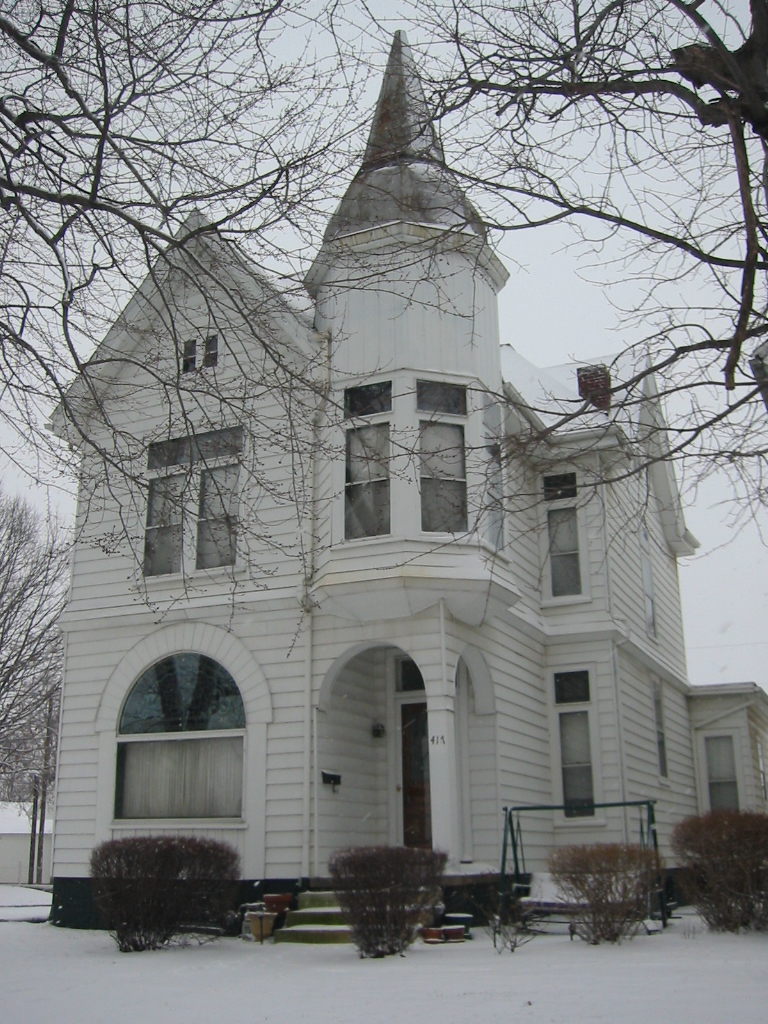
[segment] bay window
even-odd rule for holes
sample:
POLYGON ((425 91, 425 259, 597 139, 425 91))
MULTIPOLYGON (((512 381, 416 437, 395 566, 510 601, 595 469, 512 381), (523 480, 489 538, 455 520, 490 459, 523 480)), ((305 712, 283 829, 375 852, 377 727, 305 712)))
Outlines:
POLYGON ((549 502, 557 502, 557 506, 547 511, 548 549, 552 598, 580 595, 582 591, 579 549, 578 509, 572 504, 560 504, 565 500, 576 498, 577 490, 575 473, 544 477, 544 498, 549 502))
POLYGON ((375 422, 350 428, 346 432, 345 517, 345 538, 349 540, 390 534, 390 422, 380 420, 381 415, 392 412, 392 389, 391 380, 347 389, 344 396, 344 412, 346 418, 376 418, 375 422))
POLYGON ((441 416, 439 420, 434 417, 420 422, 420 468, 421 527, 424 532, 464 533, 468 528, 466 467, 464 425, 445 421, 445 417, 467 416, 466 387, 431 381, 417 381, 417 411, 428 412, 441 416))

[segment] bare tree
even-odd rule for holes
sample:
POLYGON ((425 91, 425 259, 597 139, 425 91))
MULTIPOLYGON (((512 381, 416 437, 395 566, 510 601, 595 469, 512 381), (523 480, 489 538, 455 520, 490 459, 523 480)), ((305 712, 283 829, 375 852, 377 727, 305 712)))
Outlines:
MULTIPOLYGON (((356 128, 350 113, 359 85, 348 71, 343 92, 329 87, 338 64, 330 35, 326 46, 315 17, 324 5, 298 0, 159 0, 153 3, 14 0, 0 12, 0 335, 1 417, 7 455, 14 456, 13 440, 21 438, 56 457, 61 451, 43 428, 53 408, 61 402, 71 441, 117 467, 122 454, 107 440, 117 429, 101 400, 99 368, 88 360, 123 306, 148 274, 161 278, 173 268, 180 273, 180 252, 189 252, 193 239, 220 231, 243 241, 260 270, 289 269, 323 200, 325 185, 345 157, 345 137, 356 128), (78 374, 92 401, 74 408, 67 387, 78 374)), ((185 327, 167 310, 179 373, 184 362, 185 327)), ((205 298, 217 284, 209 266, 206 278, 187 256, 186 268, 205 298)), ((280 359, 260 332, 263 315, 254 323, 253 340, 279 369, 280 359)), ((178 391, 178 382, 166 377, 161 384, 178 391)))
MULTIPOLYGON (((624 405, 636 423, 649 398, 665 403, 670 428, 647 417, 635 465, 659 458, 691 457, 699 474, 723 467, 749 500, 765 501, 764 459, 768 438, 759 387, 764 372, 756 346, 768 333, 766 271, 768 267, 768 2, 757 0, 740 4, 677 0, 526 0, 510 4, 489 0, 438 0, 429 6, 429 39, 443 63, 433 63, 433 102, 464 177, 492 226, 509 233, 558 222, 570 222, 590 264, 604 284, 630 285, 631 300, 619 321, 621 357, 611 366, 610 402, 624 405), (653 374, 659 395, 649 395, 643 379, 653 374), (658 443, 649 450, 646 442, 655 433, 658 443)), ((594 396, 588 389, 568 400, 545 394, 531 409, 531 443, 540 451, 556 426, 596 423, 594 396)), ((417 14, 423 27, 426 7, 419 3, 417 14)))
POLYGON ((57 621, 65 599, 68 575, 67 548, 56 532, 45 528, 40 516, 22 499, 0 496, 0 785, 6 798, 24 800, 40 793, 45 803, 45 789, 51 781, 62 651, 57 621))

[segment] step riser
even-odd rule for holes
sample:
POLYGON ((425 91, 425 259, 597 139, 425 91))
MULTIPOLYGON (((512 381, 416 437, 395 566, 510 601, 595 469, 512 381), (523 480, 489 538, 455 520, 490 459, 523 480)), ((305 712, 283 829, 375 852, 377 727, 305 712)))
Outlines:
POLYGON ((284 927, 288 928, 304 924, 333 926, 338 925, 343 925, 347 923, 342 912, 338 908, 304 909, 288 913, 284 927))
POLYGON ((275 933, 274 938, 275 943, 319 944, 352 943, 350 932, 339 932, 332 929, 304 932, 297 929, 284 928, 275 933))
POLYGON ((331 892, 303 892, 298 894, 298 902, 299 910, 306 910, 327 907, 334 908, 338 908, 338 899, 335 893, 331 892))

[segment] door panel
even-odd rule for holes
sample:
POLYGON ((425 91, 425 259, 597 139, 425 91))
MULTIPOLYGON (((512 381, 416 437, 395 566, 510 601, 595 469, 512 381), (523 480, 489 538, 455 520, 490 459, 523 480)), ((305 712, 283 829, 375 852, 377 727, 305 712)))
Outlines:
POLYGON ((423 703, 405 703, 401 705, 403 802, 403 841, 405 846, 432 849, 430 793, 429 752, 427 716, 427 704, 423 703))

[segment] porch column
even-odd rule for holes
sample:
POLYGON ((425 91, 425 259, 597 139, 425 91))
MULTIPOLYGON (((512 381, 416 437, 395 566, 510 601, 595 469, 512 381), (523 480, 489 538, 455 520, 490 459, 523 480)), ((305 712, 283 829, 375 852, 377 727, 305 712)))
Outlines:
POLYGON ((443 695, 427 698, 429 740, 429 758, 432 841, 433 849, 443 851, 448 854, 450 864, 459 864, 461 856, 458 804, 458 783, 456 759, 454 717, 454 696, 443 695))

